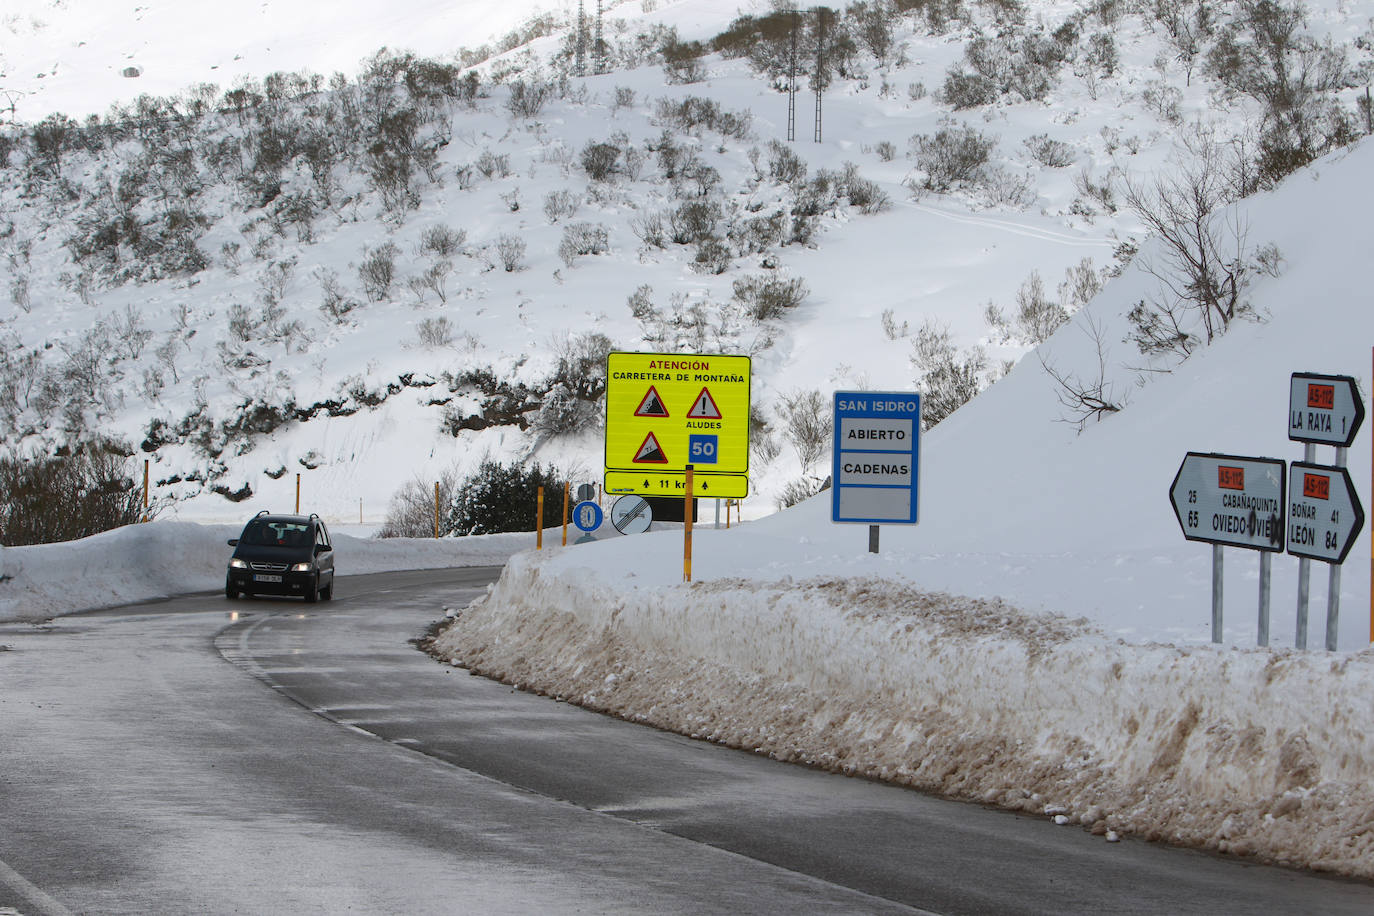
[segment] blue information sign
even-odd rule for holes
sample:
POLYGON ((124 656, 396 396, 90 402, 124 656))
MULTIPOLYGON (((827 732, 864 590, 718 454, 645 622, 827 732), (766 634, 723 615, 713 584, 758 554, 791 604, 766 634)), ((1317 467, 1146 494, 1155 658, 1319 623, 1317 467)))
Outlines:
POLYGON ((834 438, 832 482, 832 521, 840 523, 883 524, 916 524, 918 519, 919 445, 921 426, 920 394, 911 392, 852 391, 834 393, 834 438))
POLYGON ((591 532, 595 530, 601 525, 603 518, 603 511, 597 503, 590 501, 583 501, 573 507, 573 520, 576 527, 585 532, 591 532))

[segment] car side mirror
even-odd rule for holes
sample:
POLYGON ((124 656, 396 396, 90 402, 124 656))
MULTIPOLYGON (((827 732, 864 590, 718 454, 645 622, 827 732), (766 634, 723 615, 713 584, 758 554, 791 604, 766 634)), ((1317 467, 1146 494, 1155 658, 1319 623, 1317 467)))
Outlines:
POLYGON ((227 544, 230 546, 237 546, 240 540, 236 538, 231 538, 233 539, 228 539, 227 544))
POLYGON ((314 551, 316 555, 320 555, 324 553, 328 552, 332 549, 328 545, 322 544, 316 544, 314 551))

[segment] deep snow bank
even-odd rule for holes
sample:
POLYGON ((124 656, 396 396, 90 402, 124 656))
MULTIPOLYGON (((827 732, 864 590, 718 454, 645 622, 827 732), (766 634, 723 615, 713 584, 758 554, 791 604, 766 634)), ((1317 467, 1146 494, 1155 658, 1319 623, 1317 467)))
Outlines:
POLYGON ((588 568, 575 577, 544 570, 561 551, 515 556, 490 596, 462 611, 435 643, 437 653, 481 673, 619 716, 761 753, 1019 810, 1066 817, 1078 825, 1374 878, 1374 713, 1367 700, 1374 685, 1374 650, 1342 656, 1238 648, 1131 645, 1109 638, 1085 621, 1023 612, 1002 603, 923 592, 907 584, 873 579, 818 578, 758 584, 735 579, 684 586, 625 587, 588 568))
MULTIPOLYGON (((190 593, 222 589, 230 550, 225 542, 241 533, 242 525, 203 525, 179 522, 156 522, 116 529, 77 541, 26 547, 0 547, 0 619, 39 618, 190 593)), ((333 533, 339 575, 363 574, 393 570, 501 564, 513 553, 530 546, 533 534, 509 534, 447 539, 375 539, 333 533)))

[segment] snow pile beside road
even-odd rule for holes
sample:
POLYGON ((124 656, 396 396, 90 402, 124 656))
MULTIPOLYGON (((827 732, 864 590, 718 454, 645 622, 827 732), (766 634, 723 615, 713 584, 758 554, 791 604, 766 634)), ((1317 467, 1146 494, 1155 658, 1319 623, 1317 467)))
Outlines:
MULTIPOLYGON (((242 525, 204 525, 180 522, 155 522, 116 529, 76 541, 25 547, 0 547, 0 619, 39 618, 223 588, 230 549, 225 542, 241 533, 242 525)), ((511 554, 532 544, 533 534, 504 534, 468 538, 428 539, 374 539, 333 534, 339 575, 364 574, 394 570, 503 564, 511 554)))
POLYGON ((556 552, 515 556, 489 597, 462 611, 435 644, 439 655, 486 675, 628 719, 788 760, 1042 815, 1061 815, 1098 833, 1121 830, 1154 839, 1374 878, 1374 713, 1367 700, 1374 688, 1374 650, 1336 658, 1282 650, 1132 645, 1109 638, 1086 621, 1020 611, 1001 602, 952 597, 887 580, 818 578, 757 584, 734 578, 680 587, 624 587, 587 568, 577 578, 545 569, 556 552))

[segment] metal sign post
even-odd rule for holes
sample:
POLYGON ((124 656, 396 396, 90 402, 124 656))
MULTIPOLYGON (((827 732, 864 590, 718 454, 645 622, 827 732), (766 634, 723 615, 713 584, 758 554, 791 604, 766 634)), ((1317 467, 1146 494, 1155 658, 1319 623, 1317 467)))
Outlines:
POLYGON ((694 468, 692 464, 687 464, 685 468, 684 524, 684 552, 683 581, 690 583, 692 579, 692 543, 693 521, 693 496, 694 468))
MULTIPOLYGON (((1281 552, 1284 548, 1285 523, 1285 463, 1281 460, 1188 452, 1170 488, 1170 498, 1185 539, 1213 543, 1212 642, 1222 642, 1223 544, 1268 552, 1281 552)), ((1269 565, 1262 562, 1260 571, 1259 632, 1267 640, 1270 592, 1269 565)))
POLYGON ((834 425, 832 457, 832 522, 869 525, 869 552, 878 553, 880 524, 916 524, 918 520, 919 472, 919 445, 921 429, 921 395, 913 392, 836 391, 834 395, 834 425))

